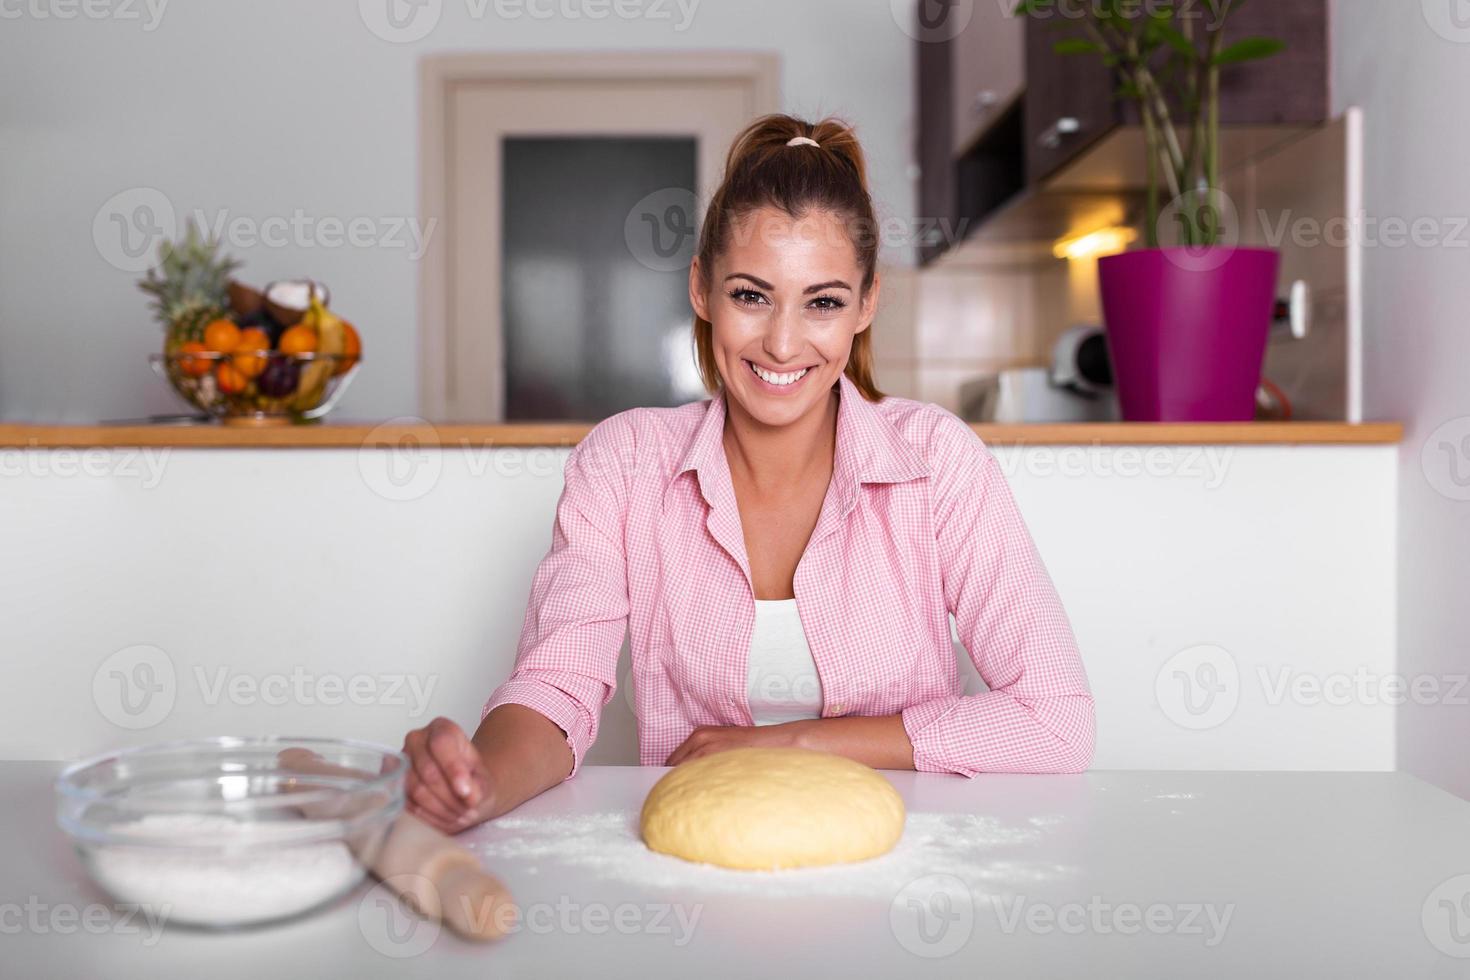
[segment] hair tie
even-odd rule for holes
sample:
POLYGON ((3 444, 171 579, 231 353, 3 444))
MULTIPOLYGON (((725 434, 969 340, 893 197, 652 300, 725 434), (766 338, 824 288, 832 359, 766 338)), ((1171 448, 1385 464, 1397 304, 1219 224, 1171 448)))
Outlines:
POLYGON ((787 142, 786 147, 792 147, 802 145, 808 145, 820 148, 820 144, 811 138, 804 136, 799 136, 793 138, 787 142))

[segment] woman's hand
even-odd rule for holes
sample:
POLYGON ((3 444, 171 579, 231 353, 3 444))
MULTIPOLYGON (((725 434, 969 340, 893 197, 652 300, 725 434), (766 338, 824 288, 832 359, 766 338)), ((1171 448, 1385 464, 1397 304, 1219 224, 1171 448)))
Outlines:
POLYGON ((701 726, 696 728, 668 758, 665 764, 671 767, 696 758, 735 748, 750 747, 795 747, 801 745, 800 738, 805 722, 794 722, 784 724, 760 726, 701 726))
POLYGON ((492 815, 494 803, 494 784, 477 748, 463 730, 454 722, 441 717, 422 728, 408 732, 402 749, 411 761, 405 784, 406 806, 408 812, 446 833, 453 834, 482 822, 492 815))

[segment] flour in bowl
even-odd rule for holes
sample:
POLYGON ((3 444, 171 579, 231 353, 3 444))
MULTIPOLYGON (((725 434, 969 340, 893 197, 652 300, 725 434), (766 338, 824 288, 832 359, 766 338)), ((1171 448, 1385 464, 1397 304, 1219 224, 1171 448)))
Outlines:
POLYGON ((345 843, 339 840, 300 843, 303 834, 321 825, 309 821, 245 822, 221 815, 180 813, 152 815, 110 828, 116 833, 140 839, 140 844, 109 843, 90 850, 90 871, 99 884, 119 901, 147 907, 169 920, 209 926, 243 925, 288 917, 325 902, 355 885, 364 872, 345 843))
POLYGON ((955 813, 908 813, 902 838, 890 853, 858 863, 771 871, 744 871, 694 863, 650 851, 639 837, 638 812, 615 811, 564 817, 502 817, 484 826, 472 839, 461 839, 490 867, 511 871, 511 864, 523 866, 527 874, 540 874, 545 865, 589 873, 653 891, 745 893, 771 896, 823 895, 888 898, 916 879, 931 874, 954 875, 978 891, 1022 886, 1071 874, 1074 869, 1022 859, 1013 850, 1040 841, 1049 828, 1034 820, 1027 826, 1009 825, 989 816, 955 813))

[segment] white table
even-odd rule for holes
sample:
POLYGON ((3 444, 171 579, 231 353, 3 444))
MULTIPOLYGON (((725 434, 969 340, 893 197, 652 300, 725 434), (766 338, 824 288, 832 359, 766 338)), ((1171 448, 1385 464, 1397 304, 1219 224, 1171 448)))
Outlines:
MULTIPOLYGON (((473 946, 404 920, 395 931, 368 885, 326 912, 289 924, 240 933, 212 934, 126 922, 91 884, 52 821, 51 763, 0 763, 0 974, 6 977, 253 978, 397 976, 503 978, 538 976, 645 977, 1068 977, 1360 977, 1457 978, 1470 976, 1470 805, 1404 774, 1098 773, 1072 777, 986 776, 978 779, 886 772, 914 813, 984 813, 994 828, 1016 830, 1015 840, 995 847, 979 885, 930 876, 892 896, 677 894, 545 860, 502 860, 493 866, 525 908, 563 909, 491 946, 473 946), (685 935, 671 913, 658 923, 652 909, 698 910, 694 929, 685 935)), ((637 809, 662 769, 592 767, 515 812, 517 819, 637 809)), ((464 836, 483 845, 504 833, 492 824, 464 836)))

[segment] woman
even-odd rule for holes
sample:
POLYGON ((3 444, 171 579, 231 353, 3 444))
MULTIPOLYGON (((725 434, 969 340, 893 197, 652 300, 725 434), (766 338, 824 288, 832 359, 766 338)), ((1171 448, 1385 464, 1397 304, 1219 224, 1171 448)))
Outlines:
POLYGON ((871 326, 879 298, 876 225, 859 142, 844 124, 771 116, 753 123, 730 148, 724 181, 709 205, 689 283, 699 367, 713 399, 676 408, 633 409, 599 423, 568 457, 550 551, 535 573, 513 674, 490 698, 473 739, 446 718, 407 735, 410 810, 450 833, 499 815, 576 773, 616 686, 616 662, 626 629, 630 634, 642 765, 671 765, 739 746, 803 746, 847 756, 877 768, 951 772, 1075 772, 1090 764, 1094 731, 1093 704, 1069 622, 994 459, 969 427, 937 406, 881 395, 872 376, 871 326), (949 625, 950 614, 989 691, 961 697, 949 625))

